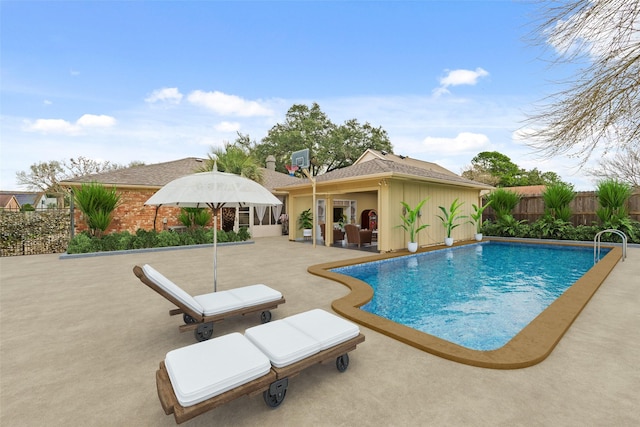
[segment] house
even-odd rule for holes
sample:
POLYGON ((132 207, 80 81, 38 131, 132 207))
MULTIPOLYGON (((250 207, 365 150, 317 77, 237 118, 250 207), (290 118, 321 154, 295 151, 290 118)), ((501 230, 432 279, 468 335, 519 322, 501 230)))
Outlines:
MULTIPOLYGON (((357 225, 362 229, 372 229, 377 238, 378 251, 387 252, 406 248, 408 238, 404 230, 396 227, 401 223, 402 201, 414 207, 423 199, 429 198, 422 210, 421 223, 431 225, 417 235, 420 246, 442 243, 446 233, 437 215, 441 213, 438 206, 449 207, 456 198, 463 203, 463 215, 469 215, 472 211, 472 204, 478 205, 481 197, 494 187, 466 179, 436 164, 369 149, 351 166, 329 172, 315 177, 315 186, 309 178, 275 189, 288 192, 289 198, 288 210, 292 223, 289 234, 289 240, 296 240, 304 237, 294 221, 302 211, 313 207, 314 187, 316 204, 314 211, 316 224, 324 224, 325 229, 337 228, 341 217, 346 216, 346 221, 357 225)), ((471 240, 475 232, 474 226, 461 220, 461 225, 453 230, 452 237, 456 240, 471 240)), ((324 242, 327 246, 333 243, 333 233, 325 233, 324 242)))
POLYGON ((30 205, 36 210, 43 210, 51 208, 52 206, 57 207, 58 203, 56 197, 48 197, 44 192, 34 192, 0 191, 0 195, 7 196, 14 196, 18 205, 17 209, 13 210, 19 210, 26 205, 30 205))
POLYGON ((0 196, 0 209, 10 211, 20 211, 20 205, 17 200, 13 194, 6 194, 2 193, 0 196))
MULTIPOLYGON (((178 219, 180 208, 167 206, 145 206, 144 203, 157 191, 169 182, 181 177, 200 171, 205 163, 204 159, 191 157, 173 161, 149 165, 140 165, 76 178, 60 183, 72 190, 81 188, 82 184, 97 182, 108 188, 115 187, 120 197, 120 203, 114 212, 113 219, 107 233, 126 231, 133 233, 140 229, 161 231, 182 225, 178 219)), ((263 169, 263 185, 285 204, 272 208, 249 207, 231 210, 233 219, 231 227, 237 231, 242 226, 249 227, 252 236, 257 237, 282 234, 282 225, 277 222, 282 212, 286 212, 286 193, 276 191, 274 187, 286 185, 299 179, 275 171, 275 159, 263 169)), ((87 229, 81 213, 78 209, 74 209, 75 232, 80 232, 87 229)), ((222 218, 218 223, 224 225, 222 218)), ((225 208, 221 214, 225 217, 225 208)))

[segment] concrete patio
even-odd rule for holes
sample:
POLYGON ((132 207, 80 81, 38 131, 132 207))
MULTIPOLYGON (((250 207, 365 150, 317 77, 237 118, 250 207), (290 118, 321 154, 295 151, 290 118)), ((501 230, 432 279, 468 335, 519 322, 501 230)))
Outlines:
MULTIPOLYGON (((351 363, 346 373, 339 373, 333 363, 312 367, 291 380, 285 401, 277 410, 266 407, 261 396, 243 397, 187 422, 184 426, 288 426, 323 425, 408 426, 640 426, 640 248, 630 248, 626 262, 620 262, 548 358, 538 365, 518 370, 493 370, 463 365, 434 356, 362 327, 367 340, 350 355, 351 363)), ((194 343, 193 333, 179 333, 180 318, 167 315, 173 306, 133 276, 133 265, 149 263, 194 295, 213 291, 212 251, 211 247, 67 259, 51 255, 0 258, 0 426, 173 426, 175 418, 164 414, 156 394, 155 370, 168 351, 194 343)), ((281 291, 288 302, 272 312, 274 320, 313 308, 331 309, 331 302, 349 292, 345 286, 306 273, 309 265, 362 256, 358 251, 290 242, 285 237, 259 238, 252 244, 218 247, 218 290, 262 282, 281 291)), ((259 314, 215 324, 214 337, 259 324, 259 314)))

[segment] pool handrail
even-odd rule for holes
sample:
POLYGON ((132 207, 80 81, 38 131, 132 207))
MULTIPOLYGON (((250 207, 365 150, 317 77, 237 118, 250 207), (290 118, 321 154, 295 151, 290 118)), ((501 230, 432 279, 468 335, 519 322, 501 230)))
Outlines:
POLYGON ((596 264, 600 259, 601 239, 601 235, 605 233, 612 233, 616 234, 622 238, 622 261, 626 260, 627 246, 627 237, 625 233, 619 230, 615 229, 607 229, 597 233, 594 238, 594 264, 596 264))

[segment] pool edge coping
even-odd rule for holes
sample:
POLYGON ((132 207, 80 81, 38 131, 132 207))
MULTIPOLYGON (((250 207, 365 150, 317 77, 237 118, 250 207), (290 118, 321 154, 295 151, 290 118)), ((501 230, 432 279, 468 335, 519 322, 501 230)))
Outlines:
MULTIPOLYGON (((617 246, 601 245, 611 249, 604 257, 506 344, 499 349, 488 351, 473 350, 408 327, 359 309, 363 305, 370 301, 373 296, 373 289, 363 281, 328 270, 350 265, 412 255, 407 251, 401 251, 374 255, 337 261, 310 266, 307 270, 311 274, 341 283, 350 289, 350 293, 343 297, 332 302, 332 309, 345 317, 383 334, 419 349, 446 359, 469 365, 494 369, 517 369, 532 366, 546 359, 622 257, 622 249, 617 246)), ((572 242, 554 243, 513 239, 508 242, 514 242, 532 244, 592 247, 593 244, 572 242)), ((448 248, 442 245, 421 248, 418 253, 448 248)), ((455 242, 454 246, 459 246, 480 243, 476 241, 455 242)), ((491 237, 483 240, 490 241, 491 237)))

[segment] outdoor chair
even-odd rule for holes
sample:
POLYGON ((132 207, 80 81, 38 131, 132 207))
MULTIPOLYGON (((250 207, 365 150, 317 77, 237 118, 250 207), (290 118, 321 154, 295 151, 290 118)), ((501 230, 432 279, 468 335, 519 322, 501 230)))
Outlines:
POLYGON ((344 372, 350 363, 348 353, 365 340, 356 324, 321 309, 316 309, 247 329, 244 335, 236 332, 168 352, 156 374, 157 391, 163 409, 167 415, 173 414, 177 423, 181 423, 241 396, 252 395, 262 392, 265 403, 272 408, 279 406, 286 396, 289 378, 297 375, 303 370, 313 365, 335 359, 338 371, 344 372))
POLYGON ((142 282, 177 306, 179 308, 170 310, 169 315, 183 314, 184 325, 178 327, 181 332, 193 330, 198 341, 208 340, 213 334, 213 323, 234 316, 261 312, 261 323, 268 323, 272 317, 270 310, 286 302, 281 293, 263 284, 252 285, 233 289, 200 295, 192 296, 152 267, 146 264, 142 267, 136 265, 132 271, 142 282))
POLYGON ((347 239, 348 244, 357 244, 359 248, 364 244, 372 244, 372 237, 373 233, 372 230, 363 230, 359 229, 356 225, 352 224, 346 224, 344 228, 346 233, 347 239))

